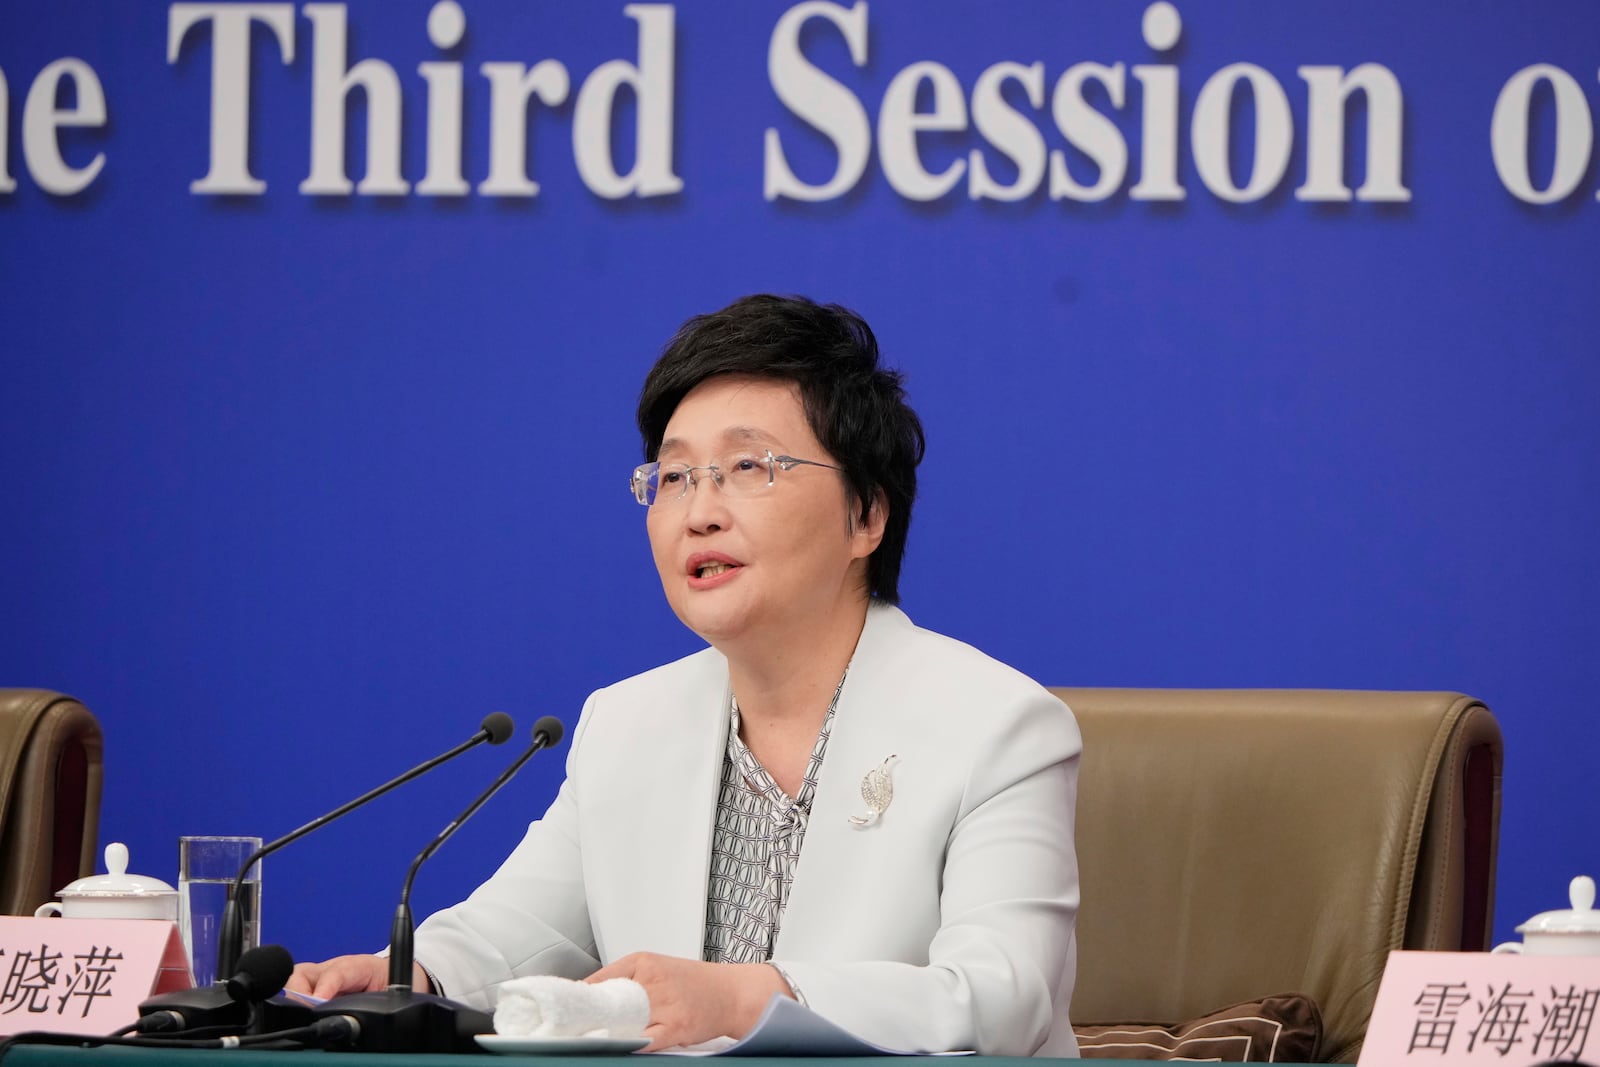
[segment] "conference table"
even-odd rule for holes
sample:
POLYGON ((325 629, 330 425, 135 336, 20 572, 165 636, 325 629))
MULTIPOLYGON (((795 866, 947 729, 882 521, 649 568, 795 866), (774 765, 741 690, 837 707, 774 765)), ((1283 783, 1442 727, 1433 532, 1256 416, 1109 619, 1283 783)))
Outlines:
MULTIPOLYGON (((94 1048, 36 1045, 16 1045, 6 1050, 0 1062, 5 1067, 154 1067, 176 1063, 181 1067, 305 1067, 309 1058, 321 1059, 359 1057, 360 1067, 461 1067, 464 1056, 448 1054, 411 1054, 287 1051, 146 1049, 108 1046, 94 1048)), ((883 1067, 912 1058, 948 1063, 951 1057, 763 1057, 759 1058, 715 1057, 720 1067, 883 1067)), ((1162 1062, 1123 1059, 1065 1060, 970 1056, 956 1060, 964 1067, 1042 1067, 1047 1064, 1066 1065, 1083 1064, 1121 1065, 1162 1062)), ((497 1056, 509 1067, 515 1067, 518 1061, 539 1067, 618 1067, 622 1059, 639 1057, 552 1055, 526 1056, 497 1056)))

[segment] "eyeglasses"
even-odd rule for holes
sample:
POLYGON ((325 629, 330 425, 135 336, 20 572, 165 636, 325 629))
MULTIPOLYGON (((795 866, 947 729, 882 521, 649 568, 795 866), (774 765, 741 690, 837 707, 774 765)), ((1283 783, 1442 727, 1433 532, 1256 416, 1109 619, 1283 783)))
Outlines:
POLYGON ((783 455, 775 456, 768 450, 763 453, 743 452, 716 457, 710 465, 694 466, 678 463, 649 463, 638 466, 632 473, 631 486, 638 504, 649 506, 662 502, 669 503, 686 498, 690 484, 698 484, 697 470, 707 472, 722 492, 735 497, 747 497, 759 494, 773 486, 777 470, 788 471, 799 465, 816 466, 838 471, 842 468, 829 464, 783 455))

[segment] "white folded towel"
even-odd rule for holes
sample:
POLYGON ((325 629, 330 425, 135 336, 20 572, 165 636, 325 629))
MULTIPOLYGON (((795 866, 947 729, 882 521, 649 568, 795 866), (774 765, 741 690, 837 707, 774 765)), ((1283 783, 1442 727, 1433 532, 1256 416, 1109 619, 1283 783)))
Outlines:
POLYGON ((632 979, 616 978, 592 984, 553 976, 530 976, 501 983, 493 1022, 499 1035, 522 1037, 565 1037, 582 1036, 633 1038, 641 1036, 649 1021, 649 1000, 642 986, 632 979))

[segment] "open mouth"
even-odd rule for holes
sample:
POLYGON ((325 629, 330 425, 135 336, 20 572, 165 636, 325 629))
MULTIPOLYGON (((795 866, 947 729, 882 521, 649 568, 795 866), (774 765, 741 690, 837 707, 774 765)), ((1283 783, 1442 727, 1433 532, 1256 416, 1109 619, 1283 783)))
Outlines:
POLYGON ((720 553, 697 553, 686 560, 686 570, 692 581, 711 581, 741 567, 740 563, 720 553))

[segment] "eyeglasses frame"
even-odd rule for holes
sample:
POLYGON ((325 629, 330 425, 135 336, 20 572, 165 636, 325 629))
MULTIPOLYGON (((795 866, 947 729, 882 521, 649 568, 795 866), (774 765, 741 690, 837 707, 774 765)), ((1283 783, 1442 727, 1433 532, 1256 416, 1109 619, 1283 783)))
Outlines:
MULTIPOLYGON (((692 466, 682 464, 685 481, 679 495, 668 498, 658 493, 654 502, 646 499, 650 467, 658 472, 662 465, 658 461, 639 465, 634 470, 629 483, 636 501, 643 506, 650 507, 657 503, 673 503, 686 498, 691 485, 698 486, 699 480, 693 472, 700 471, 709 471, 719 491, 723 490, 724 472, 715 464, 692 466)), ((778 469, 788 472, 801 465, 813 466, 843 472, 843 468, 836 465, 785 455, 774 455, 771 449, 766 449, 764 458, 768 471, 767 490, 774 486, 778 469)))

